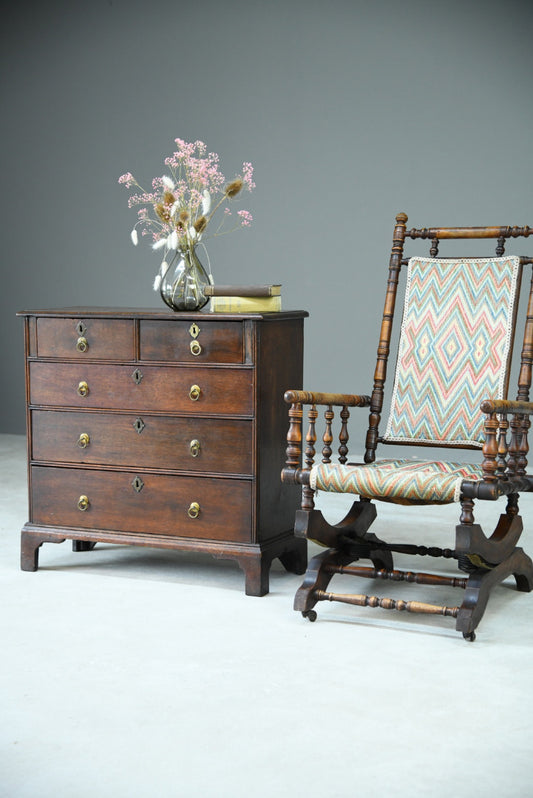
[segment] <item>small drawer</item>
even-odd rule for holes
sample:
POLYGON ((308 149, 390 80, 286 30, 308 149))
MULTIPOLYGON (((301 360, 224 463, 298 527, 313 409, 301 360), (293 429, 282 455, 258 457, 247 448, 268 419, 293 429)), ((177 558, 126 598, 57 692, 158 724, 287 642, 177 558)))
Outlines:
POLYGON ((116 409, 127 411, 153 411, 161 413, 173 413, 243 415, 251 415, 254 407, 253 386, 253 369, 245 367, 163 367, 139 365, 108 365, 93 363, 56 363, 35 361, 30 363, 30 403, 34 405, 62 407, 116 409))
POLYGON ((134 324, 132 320, 117 319, 77 318, 56 318, 38 317, 37 322, 37 353, 39 357, 50 357, 82 359, 121 359, 130 360, 134 358, 134 324))
POLYGON ((104 465, 135 468, 140 462, 145 468, 153 469, 245 475, 252 475, 252 421, 241 419, 208 419, 193 417, 173 417, 80 411, 72 412, 49 410, 34 410, 31 415, 32 437, 32 460, 44 462, 104 465))
POLYGON ((150 534, 238 542, 251 542, 252 481, 217 478, 173 476, 135 472, 120 472, 33 466, 31 477, 32 523, 62 528, 98 529, 129 533, 150 534))
POLYGON ((222 322, 212 321, 206 318, 194 322, 188 321, 140 320, 140 360, 190 362, 208 362, 229 364, 234 363, 242 363, 244 358, 243 327, 242 322, 222 322))

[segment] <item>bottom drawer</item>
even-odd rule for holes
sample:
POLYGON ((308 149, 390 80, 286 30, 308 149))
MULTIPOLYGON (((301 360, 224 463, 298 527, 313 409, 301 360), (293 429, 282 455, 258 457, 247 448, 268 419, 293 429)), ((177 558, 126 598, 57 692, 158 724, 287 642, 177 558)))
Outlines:
POLYGON ((117 472, 33 466, 31 477, 32 523, 68 528, 73 527, 194 538, 234 542, 252 542, 252 481, 230 479, 144 474, 140 472, 117 472))

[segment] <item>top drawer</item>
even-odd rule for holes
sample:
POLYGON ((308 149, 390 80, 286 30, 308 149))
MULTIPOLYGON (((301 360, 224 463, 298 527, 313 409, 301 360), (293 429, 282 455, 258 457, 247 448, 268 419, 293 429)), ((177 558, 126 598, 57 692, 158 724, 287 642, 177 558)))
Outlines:
POLYGON ((133 360, 134 356, 134 323, 132 319, 62 318, 53 318, 39 317, 37 321, 37 353, 39 357, 115 359, 133 360))
POLYGON ((195 321, 182 321, 150 320, 142 319, 140 323, 140 359, 152 361, 203 362, 211 362, 219 364, 240 363, 244 362, 243 324, 239 321, 233 322, 212 321, 208 319, 195 321))

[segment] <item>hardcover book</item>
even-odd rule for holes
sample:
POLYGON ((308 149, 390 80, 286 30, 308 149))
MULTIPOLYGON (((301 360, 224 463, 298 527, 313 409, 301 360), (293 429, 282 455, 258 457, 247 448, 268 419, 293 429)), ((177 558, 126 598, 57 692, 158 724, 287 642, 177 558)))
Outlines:
POLYGON ((215 297, 272 297, 281 295, 281 284, 263 285, 218 285, 208 285, 205 290, 205 295, 215 297))
POLYGON ((237 313, 252 312, 277 312, 281 311, 281 295, 275 296, 212 296, 210 302, 210 310, 213 312, 233 312, 237 313))

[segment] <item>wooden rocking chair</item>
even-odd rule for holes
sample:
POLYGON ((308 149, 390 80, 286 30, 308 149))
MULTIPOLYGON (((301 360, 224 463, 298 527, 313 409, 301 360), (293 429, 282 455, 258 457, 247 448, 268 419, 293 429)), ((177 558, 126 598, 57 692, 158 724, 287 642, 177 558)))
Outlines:
POLYGON ((504 255, 506 239, 533 236, 533 227, 435 228, 406 230, 407 216, 401 212, 396 219, 372 395, 349 395, 288 390, 284 399, 290 404, 287 460, 281 480, 302 486, 302 508, 296 512, 295 533, 329 547, 310 561, 303 584, 296 594, 294 608, 310 620, 316 620, 315 604, 324 600, 453 617, 466 640, 473 641, 492 588, 512 574, 520 592, 533 590, 533 562, 517 545, 523 526, 518 511, 519 493, 533 491, 533 475, 527 475, 528 432, 533 405, 529 400, 533 358, 533 279, 530 290, 521 354, 516 402, 507 398, 522 271, 533 258, 504 255), (460 503, 462 512, 456 530, 454 549, 383 541, 368 531, 377 514, 373 500, 413 505, 460 503), (463 588, 463 603, 452 607, 373 596, 327 592, 328 584, 335 574, 463 588), (482 450, 482 463, 397 459, 376 460, 377 443, 482 450), (406 289, 390 412, 384 433, 379 434, 400 270, 407 266, 406 289), (455 559, 464 576, 454 577, 394 570, 392 552, 455 559), (496 256, 481 258, 438 258, 439 241, 447 239, 496 239, 496 256), (370 411, 363 464, 348 463, 348 422, 351 408, 368 407, 370 411), (358 495, 345 519, 332 526, 314 506, 315 491, 332 491, 358 495), (474 519, 474 500, 493 501, 505 495, 508 503, 492 534, 486 535, 474 519), (406 238, 431 240, 430 257, 403 258, 406 238), (325 407, 322 461, 315 464, 316 427, 320 406, 325 407), (308 406, 308 429, 302 434, 303 406, 308 406), (339 440, 337 461, 332 462, 334 433, 339 440), (369 559, 374 567, 352 565, 360 559, 369 559))

